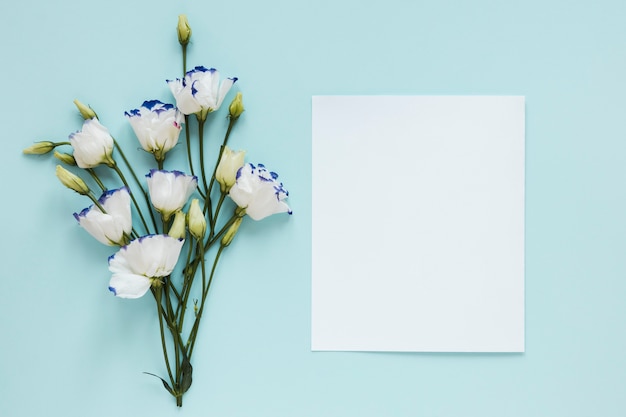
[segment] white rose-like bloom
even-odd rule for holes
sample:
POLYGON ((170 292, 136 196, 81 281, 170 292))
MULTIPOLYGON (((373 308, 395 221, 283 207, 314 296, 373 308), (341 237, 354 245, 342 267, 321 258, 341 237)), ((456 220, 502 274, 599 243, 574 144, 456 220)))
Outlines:
POLYGON ((174 213, 183 208, 191 195, 197 189, 197 177, 187 175, 179 171, 153 170, 146 175, 150 197, 152 204, 163 216, 165 220, 169 220, 170 216, 174 213))
POLYGON ((183 79, 167 80, 170 89, 176 100, 176 104, 178 108, 183 114, 188 115, 198 113, 202 113, 206 116, 207 113, 218 110, 231 87, 237 81, 237 77, 227 78, 220 83, 219 72, 214 68, 208 69, 202 66, 196 66, 195 68, 187 72, 183 79))
POLYGON ((283 188, 283 184, 277 181, 278 175, 267 170, 264 165, 260 164, 256 166, 249 163, 239 169, 235 183, 230 190, 229 194, 233 201, 240 207, 246 209, 246 213, 254 220, 260 220, 273 214, 285 212, 293 214, 289 207, 283 200, 288 197, 288 191, 283 188))
POLYGON ((109 283, 109 290, 119 297, 124 298, 138 298, 144 295, 153 284, 159 285, 163 282, 159 278, 165 277, 171 274, 178 260, 184 241, 167 235, 148 235, 134 240, 128 245, 123 247, 115 254, 109 258, 109 269, 113 274, 109 283))
POLYGON ((110 166, 115 164, 112 158, 112 154, 114 145, 114 141, 108 130, 95 118, 85 120, 82 127, 82 130, 70 135, 69 139, 74 151, 73 155, 77 165, 81 168, 92 168, 104 163, 110 166))
POLYGON ((227 192, 235 183, 238 170, 244 165, 245 151, 233 151, 227 146, 225 146, 219 163, 217 167, 215 177, 221 187, 221 192, 227 192))
POLYGON ((110 246, 117 245, 121 246, 127 243, 127 238, 130 234, 132 230, 132 223, 130 201, 130 194, 128 188, 124 187, 118 189, 105 191, 98 201, 104 209, 105 213, 102 212, 98 206, 94 205, 84 209, 79 213, 74 213, 74 217, 85 230, 95 238, 102 243, 110 246))
POLYGON ((158 100, 145 101, 139 109, 135 109, 125 113, 143 149, 148 152, 153 154, 158 161, 162 161, 166 153, 174 147, 178 141, 184 117, 172 104, 167 104, 163 103, 158 100))

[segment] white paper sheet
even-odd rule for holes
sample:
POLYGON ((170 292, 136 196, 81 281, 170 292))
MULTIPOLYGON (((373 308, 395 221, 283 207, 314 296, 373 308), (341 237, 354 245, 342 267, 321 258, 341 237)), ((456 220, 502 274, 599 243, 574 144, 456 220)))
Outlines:
POLYGON ((312 350, 357 351, 502 352, 524 352, 524 193, 525 99, 517 96, 314 96, 312 104, 313 127, 312 296, 312 350))

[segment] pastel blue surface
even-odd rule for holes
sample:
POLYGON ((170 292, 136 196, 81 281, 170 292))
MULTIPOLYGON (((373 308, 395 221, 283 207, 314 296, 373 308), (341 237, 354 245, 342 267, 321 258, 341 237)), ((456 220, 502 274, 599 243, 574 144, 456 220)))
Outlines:
MULTIPOLYGON (((505 2, 492 0, 423 2, 404 0, 377 2, 322 0, 311 2, 243 0, 232 4, 201 1, 113 0, 105 2, 23 0, 0 5, 3 92, 0 115, 4 139, 2 220, 3 301, 0 305, 0 416, 436 416, 448 417, 509 416, 622 416, 626 414, 626 277, 626 122, 626 2, 615 0, 584 2, 532 0, 505 2), (526 230, 526 354, 426 354, 310 352, 310 200, 311 96, 321 94, 499 94, 527 96, 526 230), (262 162, 282 176, 294 214, 257 223, 247 220, 241 235, 223 258, 199 337, 193 384, 180 411, 158 382, 141 372, 164 373, 152 298, 121 300, 109 294, 106 260, 113 250, 97 243, 77 226, 72 216, 89 202, 62 187, 54 176, 54 158, 23 156, 20 150, 38 140, 64 140, 81 125, 71 101, 77 98, 93 106, 116 137, 134 137, 123 114, 148 99, 171 100, 165 81, 181 73, 175 27, 178 13, 187 13, 194 32, 188 64, 218 67, 224 76, 240 77, 233 91, 243 91, 246 111, 232 141, 233 147, 247 149, 249 162, 262 162)), ((373 189, 370 198, 387 198, 390 204, 402 204, 402 198, 373 189)), ((338 187, 368 178, 338 179, 338 187)))

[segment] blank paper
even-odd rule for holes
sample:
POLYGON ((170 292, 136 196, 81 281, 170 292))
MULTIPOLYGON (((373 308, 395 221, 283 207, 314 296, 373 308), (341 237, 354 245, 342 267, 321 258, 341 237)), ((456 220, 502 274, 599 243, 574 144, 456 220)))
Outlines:
POLYGON ((524 352, 524 175, 525 99, 517 96, 314 96, 312 105, 312 349, 326 351, 524 352))

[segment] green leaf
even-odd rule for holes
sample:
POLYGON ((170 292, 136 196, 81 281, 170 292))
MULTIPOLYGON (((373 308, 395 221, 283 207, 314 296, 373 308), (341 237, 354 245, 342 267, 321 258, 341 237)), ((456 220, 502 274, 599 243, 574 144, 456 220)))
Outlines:
POLYGON ((190 387, 192 383, 192 375, 193 369, 191 364, 185 355, 182 362, 181 375, 181 383, 180 390, 181 388, 181 393, 185 393, 190 387))
POLYGON ((153 376, 161 380, 165 388, 172 396, 176 396, 176 395, 173 390, 167 382, 162 378, 154 374, 147 372, 142 372, 145 374, 153 376))

